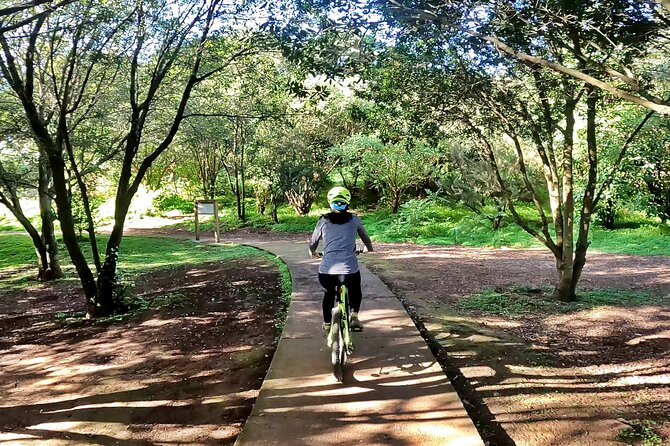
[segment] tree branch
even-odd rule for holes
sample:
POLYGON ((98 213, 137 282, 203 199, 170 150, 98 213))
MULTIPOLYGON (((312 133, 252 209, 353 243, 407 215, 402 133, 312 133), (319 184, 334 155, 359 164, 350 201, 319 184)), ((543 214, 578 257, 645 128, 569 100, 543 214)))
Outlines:
MULTIPOLYGON (((667 102, 651 95, 644 97, 637 96, 578 70, 567 67, 561 64, 515 50, 495 36, 482 34, 476 31, 451 24, 444 18, 428 10, 408 7, 402 4, 397 0, 388 0, 393 8, 405 11, 411 14, 411 18, 432 22, 436 22, 491 44, 500 51, 515 58, 521 62, 533 66, 541 66, 582 81, 630 102, 640 105, 663 115, 670 115, 670 106, 667 102)), ((665 6, 670 0, 658 0, 665 6)))
MULTIPOLYGON (((68 5, 76 0, 63 0, 63 1, 53 6, 49 6, 48 10, 35 14, 26 18, 25 19, 13 24, 5 26, 0 26, 0 34, 6 33, 16 29, 18 29, 40 18, 49 14, 59 8, 68 5)), ((50 3, 54 0, 36 0, 30 3, 11 7, 0 10, 0 18, 37 6, 48 3, 50 3)))

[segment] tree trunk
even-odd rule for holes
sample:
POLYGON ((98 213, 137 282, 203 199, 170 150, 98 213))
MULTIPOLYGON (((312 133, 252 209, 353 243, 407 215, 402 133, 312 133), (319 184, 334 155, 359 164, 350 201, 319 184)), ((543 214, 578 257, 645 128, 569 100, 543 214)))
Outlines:
POLYGON ((12 196, 13 203, 0 194, 0 203, 6 206, 7 208, 28 233, 32 240, 39 263, 38 266, 38 280, 49 280, 45 271, 49 271, 49 260, 46 248, 37 230, 23 212, 17 197, 12 196))
POLYGON ((76 269, 82 285, 86 299, 87 310, 91 310, 95 303, 96 289, 96 283, 95 278, 78 243, 72 212, 71 204, 67 189, 67 180, 65 177, 65 164, 61 151, 52 146, 51 150, 47 151, 49 163, 53 177, 55 192, 55 199, 64 243, 68 251, 70 258, 76 269))
POLYGON ((233 141, 233 157, 234 173, 236 204, 237 216, 238 220, 242 221, 242 206, 240 186, 240 180, 239 163, 238 154, 239 136, 239 132, 238 128, 237 121, 235 121, 235 133, 233 141))
POLYGON ((126 193, 119 191, 117 195, 114 227, 107 244, 104 262, 98 276, 97 290, 93 307, 89 311, 93 317, 103 317, 125 312, 127 307, 123 300, 124 296, 124 290, 123 285, 119 283, 117 271, 119 251, 123 235, 123 230, 128 210, 130 206, 131 197, 126 193))
POLYGON ((6 207, 23 227, 30 236, 34 246, 38 260, 38 280, 48 280, 55 279, 50 268, 49 257, 44 241, 37 230, 26 216, 22 208, 15 184, 6 179, 6 173, 0 160, 0 181, 2 181, 8 195, 7 197, 0 188, 0 203, 6 207))
POLYGON ((557 298, 562 301, 572 301, 576 300, 573 274, 574 270, 574 247, 573 243, 574 215, 573 164, 574 133, 575 119, 574 112, 578 101, 571 97, 565 101, 565 116, 566 122, 565 126, 563 152, 563 179, 562 186, 563 198, 562 202, 563 212, 563 240, 561 258, 556 260, 559 277, 559 282, 555 293, 557 298))
POLYGON ((40 280, 53 280, 62 277, 62 271, 59 262, 59 258, 58 247, 55 235, 55 230, 53 222, 52 199, 49 193, 50 191, 51 175, 45 154, 40 149, 39 161, 38 194, 41 220, 42 230, 42 242, 47 259, 46 268, 42 265, 38 276, 40 280))
POLYGON ((240 165, 241 187, 241 221, 246 221, 245 191, 246 187, 245 168, 245 150, 244 141, 242 141, 240 149, 240 165))
POLYGON ((587 100, 587 129, 588 169, 588 178, 583 197, 578 237, 576 246, 571 293, 574 297, 586 260, 586 253, 590 243, 588 239, 594 204, 594 198, 597 180, 597 169, 598 165, 597 152, 596 121, 597 105, 599 98, 598 90, 590 86, 586 88, 588 93, 587 100))
POLYGON ((272 188, 273 187, 271 184, 270 189, 271 187, 270 196, 271 216, 274 223, 278 223, 278 217, 277 210, 279 205, 279 201, 277 196, 272 188))
POLYGON ((401 194, 400 191, 393 190, 391 193, 392 193, 392 212, 393 214, 397 214, 399 210, 401 194))

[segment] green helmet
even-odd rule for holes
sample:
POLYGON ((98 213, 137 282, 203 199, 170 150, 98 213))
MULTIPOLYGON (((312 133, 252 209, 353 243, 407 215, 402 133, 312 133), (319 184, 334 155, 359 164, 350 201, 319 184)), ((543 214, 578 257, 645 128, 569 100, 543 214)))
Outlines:
POLYGON ((334 187, 328 192, 327 197, 329 204, 339 202, 344 204, 349 205, 351 200, 351 194, 347 188, 341 187, 334 187))

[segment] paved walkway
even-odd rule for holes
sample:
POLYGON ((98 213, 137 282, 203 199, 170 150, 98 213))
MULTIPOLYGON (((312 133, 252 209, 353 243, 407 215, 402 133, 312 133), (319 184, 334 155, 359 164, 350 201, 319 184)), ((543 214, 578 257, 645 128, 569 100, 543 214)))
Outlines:
POLYGON ((237 442, 236 446, 267 445, 305 446, 309 445, 358 444, 369 446, 384 445, 448 445, 459 446, 482 445, 481 440, 456 393, 402 306, 381 280, 362 267, 364 298, 360 316, 365 328, 364 332, 355 334, 356 353, 347 362, 344 383, 338 383, 333 376, 330 355, 321 332, 321 289, 316 277, 318 261, 308 259, 306 243, 239 240, 275 253, 289 265, 293 283, 292 300, 283 334, 253 410, 237 442))

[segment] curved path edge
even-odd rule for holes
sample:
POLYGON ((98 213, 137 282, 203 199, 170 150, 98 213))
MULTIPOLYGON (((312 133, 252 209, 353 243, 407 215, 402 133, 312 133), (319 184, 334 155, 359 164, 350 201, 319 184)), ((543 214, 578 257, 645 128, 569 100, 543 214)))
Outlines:
POLYGON ((365 328, 364 332, 355 334, 356 353, 348 360, 344 383, 338 383, 333 376, 329 353, 321 332, 321 288, 316 278, 318 262, 307 257, 307 245, 303 242, 236 239, 227 241, 251 245, 274 253, 288 265, 292 279, 292 297, 283 333, 251 414, 235 444, 239 446, 284 445, 296 446, 341 444, 423 446, 434 445, 479 446, 483 443, 456 392, 401 304, 379 278, 361 266, 364 298, 360 315, 365 328))

